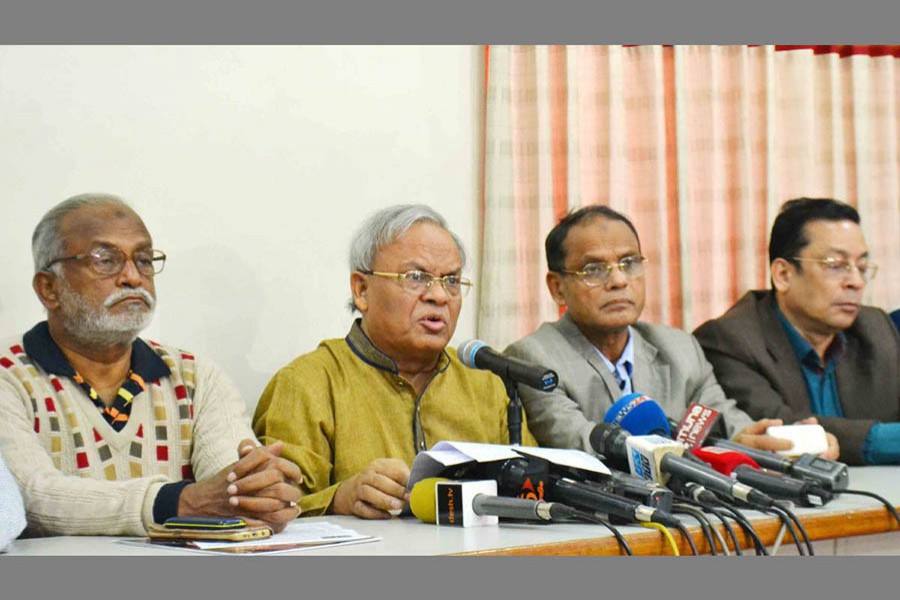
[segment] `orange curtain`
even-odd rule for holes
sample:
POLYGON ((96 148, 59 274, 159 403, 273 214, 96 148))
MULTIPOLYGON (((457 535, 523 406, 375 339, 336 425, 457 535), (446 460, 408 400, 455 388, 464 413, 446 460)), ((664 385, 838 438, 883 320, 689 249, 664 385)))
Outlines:
POLYGON ((773 218, 783 201, 796 196, 828 196, 844 200, 859 208, 870 251, 882 269, 867 289, 867 302, 890 309, 900 306, 900 256, 900 167, 897 150, 900 133, 900 62, 897 47, 652 46, 492 46, 486 51, 484 169, 478 335, 499 348, 533 331, 542 322, 559 316, 544 286, 546 267, 542 241, 557 219, 568 210, 591 203, 605 203, 629 215, 637 226, 648 262, 646 319, 690 330, 725 311, 745 290, 767 287, 767 236, 773 218))

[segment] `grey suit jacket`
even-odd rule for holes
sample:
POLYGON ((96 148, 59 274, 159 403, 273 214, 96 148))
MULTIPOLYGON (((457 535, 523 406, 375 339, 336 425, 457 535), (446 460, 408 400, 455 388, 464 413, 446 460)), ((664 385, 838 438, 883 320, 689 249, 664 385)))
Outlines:
MULTIPOLYGON (((531 431, 542 446, 573 448, 593 452, 588 439, 595 423, 602 422, 606 411, 622 394, 614 378, 600 357, 596 348, 566 314, 557 322, 545 323, 535 332, 509 346, 504 352, 556 371, 560 379, 559 386, 553 392, 541 392, 525 386, 518 387, 531 431)), ((632 372, 632 389, 656 400, 670 417, 677 420, 682 417, 688 404, 696 402, 721 411, 729 437, 753 421, 737 408, 735 402, 727 398, 715 379, 711 365, 707 362, 697 341, 688 333, 665 326, 639 322, 633 325, 635 363, 632 372)))
MULTIPOLYGON (((749 292, 721 317, 705 322, 695 332, 723 388, 754 418, 782 418, 787 424, 812 415, 810 400, 799 362, 775 311, 774 294, 765 290, 749 292)), ((845 352, 838 360, 836 371, 838 393, 845 418, 817 417, 823 427, 837 436, 841 449, 840 460, 853 465, 864 464, 863 447, 870 428, 876 422, 900 421, 900 337, 886 313, 876 308, 863 307, 854 323, 845 333, 847 340, 845 352)))

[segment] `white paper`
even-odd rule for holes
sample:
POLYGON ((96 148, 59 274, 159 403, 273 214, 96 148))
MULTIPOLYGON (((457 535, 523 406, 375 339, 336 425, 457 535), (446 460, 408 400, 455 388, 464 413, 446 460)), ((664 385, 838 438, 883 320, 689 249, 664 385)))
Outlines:
POLYGON ((575 449, 545 448, 539 447, 516 447, 515 451, 523 455, 544 459, 555 465, 571 467, 601 474, 610 475, 610 470, 598 458, 583 451, 575 449))
POLYGON ((306 550, 323 547, 376 541, 382 538, 362 534, 329 522, 314 522, 295 520, 287 525, 283 531, 268 538, 238 542, 187 540, 154 542, 147 540, 121 540, 122 543, 143 545, 148 544, 163 548, 170 547, 208 553, 245 555, 272 554, 306 550))

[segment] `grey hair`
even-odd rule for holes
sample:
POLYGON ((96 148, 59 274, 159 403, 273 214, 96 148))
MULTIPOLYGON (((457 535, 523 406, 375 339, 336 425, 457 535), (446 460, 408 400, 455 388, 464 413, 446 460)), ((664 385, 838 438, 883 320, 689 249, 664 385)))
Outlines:
POLYGON ((61 256, 64 250, 64 241, 60 235, 60 224, 67 215, 83 207, 99 205, 118 205, 134 211, 122 198, 111 194, 101 193, 87 193, 71 197, 61 202, 48 211, 42 218, 35 229, 32 238, 32 250, 35 272, 39 272, 45 269, 48 263, 61 256))
MULTIPOLYGON (((451 236, 459 251, 463 268, 466 264, 466 252, 461 240, 455 233, 449 230, 447 223, 443 216, 429 206, 422 204, 399 204, 379 210, 366 219, 355 233, 350 250, 350 267, 352 271, 371 271, 375 256, 379 250, 393 243, 418 222, 430 222, 442 228, 451 236)), ((347 306, 352 311, 357 310, 352 297, 347 306)))

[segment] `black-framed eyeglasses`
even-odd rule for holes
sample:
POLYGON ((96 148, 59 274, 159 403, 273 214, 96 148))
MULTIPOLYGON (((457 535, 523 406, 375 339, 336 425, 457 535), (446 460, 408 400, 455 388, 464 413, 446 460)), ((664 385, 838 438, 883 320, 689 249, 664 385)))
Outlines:
POLYGON ((876 264, 867 262, 860 264, 856 264, 846 258, 832 257, 820 258, 796 257, 789 259, 793 261, 806 262, 814 262, 822 265, 822 270, 827 277, 834 279, 839 279, 850 275, 856 269, 859 273, 861 278, 866 282, 868 282, 875 278, 878 268, 876 264))
POLYGON ((456 275, 436 276, 424 271, 414 270, 402 273, 362 270, 361 273, 395 280, 400 282, 406 290, 420 294, 431 288, 435 281, 439 281, 450 296, 465 296, 473 285, 472 280, 456 275))
POLYGON ((561 270, 556 272, 573 276, 579 279, 589 286, 597 286, 605 284, 608 280, 613 269, 617 268, 629 279, 640 277, 644 274, 644 263, 649 259, 639 255, 625 256, 615 263, 598 262, 584 265, 581 270, 561 270))
MULTIPOLYGON (((98 275, 105 276, 111 276, 119 274, 124 268, 128 258, 124 252, 118 248, 106 246, 100 246, 89 252, 55 259, 49 262, 42 270, 46 271, 56 264, 68 260, 86 261, 89 268, 98 275)), ((134 263, 137 270, 143 277, 151 277, 163 271, 167 255, 160 250, 152 249, 135 251, 130 260, 134 263)))

